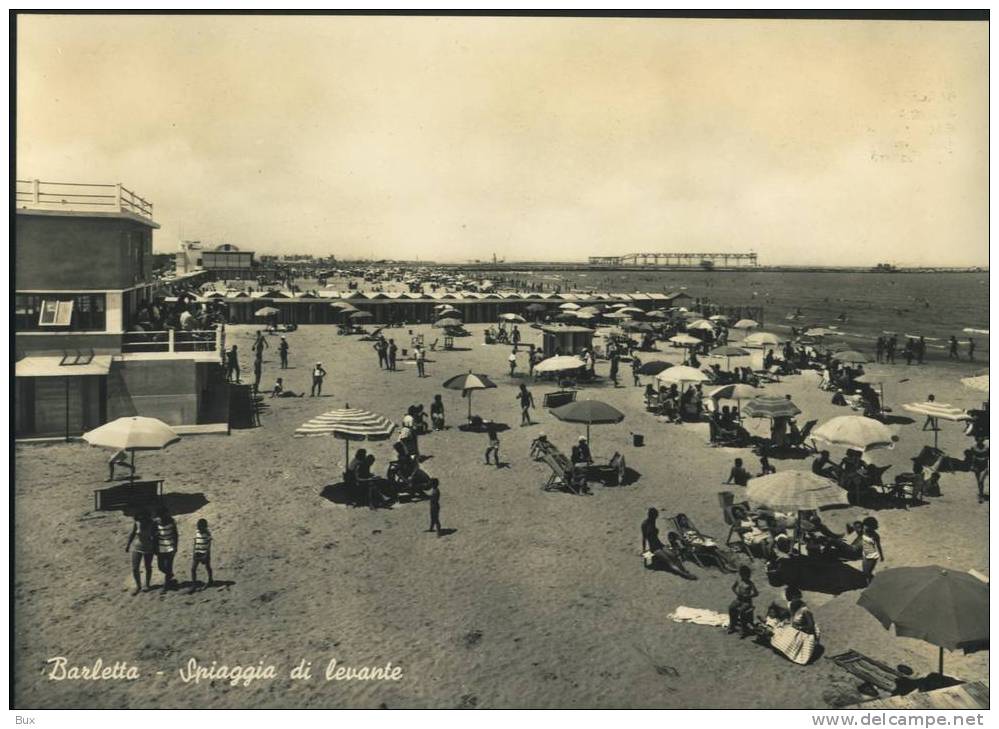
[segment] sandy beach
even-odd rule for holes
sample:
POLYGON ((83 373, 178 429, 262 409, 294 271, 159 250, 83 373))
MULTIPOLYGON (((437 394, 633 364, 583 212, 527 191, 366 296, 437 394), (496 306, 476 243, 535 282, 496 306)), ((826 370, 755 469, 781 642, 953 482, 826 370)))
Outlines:
MULTIPOLYGON (((80 443, 16 446, 14 698, 22 708, 550 708, 826 708, 860 702, 859 681, 823 657, 801 668, 773 651, 715 628, 671 622, 666 616, 679 605, 725 611, 733 577, 693 566, 696 582, 642 568, 639 525, 651 505, 667 516, 684 511, 704 531, 723 540, 727 532, 717 498, 728 470, 737 456, 756 472, 760 463, 752 451, 709 447, 707 424, 668 425, 648 413, 626 367, 618 389, 609 384, 584 387, 578 397, 603 400, 627 414, 620 426, 593 426, 591 446, 598 461, 622 452, 639 479, 624 487, 599 487, 588 498, 542 491, 548 467, 527 457, 531 440, 543 431, 566 452, 584 427, 559 422, 539 406, 551 383, 529 383, 539 407, 533 426, 520 428, 515 385, 527 381, 525 354, 513 379, 506 372, 507 347, 483 345, 482 325, 471 325, 472 337, 456 340, 458 350, 431 352, 423 380, 409 361, 396 372, 380 371, 370 343, 336 334, 335 327, 304 327, 289 335, 291 370, 279 371, 275 336, 265 355, 263 387, 269 389, 279 374, 293 391, 308 391, 310 366, 320 360, 329 373, 322 398, 269 399, 259 428, 185 438, 164 451, 137 454, 139 476, 162 479, 182 535, 177 576, 187 582, 194 523, 205 517, 213 530, 216 587, 194 593, 157 591, 130 596, 129 556, 123 551, 132 521, 119 512, 93 512, 93 490, 103 486, 109 452, 80 443), (322 493, 343 471, 344 442, 327 438, 293 438, 294 429, 317 414, 349 404, 400 420, 409 403, 429 403, 442 393, 450 429, 421 438, 425 471, 441 479, 443 527, 455 530, 441 539, 428 531, 428 504, 419 501, 374 511, 331 501, 322 493), (458 431, 468 406, 458 393, 440 387, 445 378, 471 370, 493 375, 498 388, 474 394, 474 412, 510 425, 501 435, 503 469, 483 464, 486 435, 458 431), (203 665, 275 665, 278 678, 232 687, 225 681, 185 683, 177 673, 193 658, 203 665), (78 666, 126 660, 142 673, 137 681, 51 681, 46 661, 57 655, 78 666), (332 657, 347 666, 400 666, 399 681, 324 681, 322 670, 332 657), (287 675, 302 659, 312 662, 314 678, 292 682, 287 675), (645 447, 632 446, 632 432, 645 435, 645 447)), ((962 471, 941 476, 942 496, 916 508, 830 510, 824 520, 839 532, 847 522, 873 513, 879 521, 887 559, 879 568, 932 564, 988 573, 988 504, 977 504, 973 475, 962 471)), ((838 595, 806 591, 828 656, 853 648, 921 675, 936 669, 936 647, 890 633, 857 604, 857 590, 838 595)), ((963 408, 980 406, 983 396, 959 383, 982 365, 936 362, 922 366, 895 365, 898 376, 885 386, 886 404, 902 417, 901 403, 925 400, 928 395, 963 408)), ((818 373, 809 372, 766 387, 766 393, 791 394, 803 412, 800 421, 852 413, 817 388, 818 373)), ((898 473, 931 437, 917 421, 899 426, 897 447, 869 455, 898 473)), ((947 656, 947 673, 971 681, 987 677, 989 652, 947 656)), ((971 444, 958 424, 942 423, 940 447, 958 456, 971 444)), ((781 593, 767 584, 762 561, 751 563, 760 592, 757 613, 781 593)), ((227 340, 249 355, 254 327, 233 327, 227 340)), ((389 442, 367 444, 382 475, 392 454, 389 442)), ((808 468, 809 460, 775 460, 778 470, 808 468)), ((408 349, 408 330, 395 327, 385 332, 408 349)), ((640 355, 678 362, 680 349, 640 355)), ((432 342, 440 333, 427 327, 412 327, 432 342)), ((522 326, 526 342, 541 340, 536 330, 522 326)), ((765 420, 748 426, 762 434, 765 420)))

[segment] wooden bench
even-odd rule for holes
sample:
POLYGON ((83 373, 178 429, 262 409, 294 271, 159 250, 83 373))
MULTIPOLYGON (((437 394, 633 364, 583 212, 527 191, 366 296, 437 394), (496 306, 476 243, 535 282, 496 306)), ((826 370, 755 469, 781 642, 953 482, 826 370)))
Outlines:
POLYGON ((94 495, 95 511, 108 511, 140 506, 152 506, 159 503, 163 494, 163 480, 151 480, 124 483, 95 490, 94 495))

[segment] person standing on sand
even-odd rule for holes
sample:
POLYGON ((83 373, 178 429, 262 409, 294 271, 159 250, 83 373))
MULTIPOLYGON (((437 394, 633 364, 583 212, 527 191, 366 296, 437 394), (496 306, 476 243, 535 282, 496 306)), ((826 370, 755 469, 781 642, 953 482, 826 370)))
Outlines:
POLYGON ((968 339, 968 357, 969 361, 974 361, 975 343, 973 339, 970 336, 968 339))
POLYGON ((212 536, 209 530, 207 520, 200 518, 197 522, 193 548, 193 552, 191 572, 191 580, 192 584, 189 590, 189 594, 193 594, 196 589, 198 564, 204 564, 208 577, 207 586, 211 587, 214 583, 211 562, 211 556, 212 536))
POLYGON ((975 445, 969 450, 970 462, 970 467, 975 476, 978 490, 978 504, 985 502, 985 486, 989 479, 989 446, 983 437, 975 437, 975 445))
POLYGON ((897 339, 896 335, 892 335, 888 340, 886 344, 886 361, 892 364, 895 364, 895 354, 897 347, 897 339))
POLYGON ((639 387, 641 383, 640 380, 640 374, 639 370, 642 364, 638 356, 634 356, 631 360, 631 366, 633 378, 633 383, 635 387, 639 387))
POLYGON ((745 637, 753 633, 754 618, 753 613, 753 600, 760 594, 751 579, 751 569, 744 565, 739 568, 739 576, 737 580, 732 586, 732 590, 735 595, 735 599, 730 605, 728 610, 729 618, 728 634, 736 633, 737 626, 741 626, 742 636, 745 637))
POLYGON ((288 367, 289 346, 285 336, 281 336, 281 340, 279 345, 280 365, 281 369, 287 369, 288 367))
POLYGON ((135 587, 132 596, 137 595, 142 589, 140 578, 140 564, 144 565, 146 590, 150 590, 153 557, 156 551, 157 534, 155 525, 145 509, 141 509, 135 513, 132 530, 126 544, 125 551, 129 553, 134 540, 136 543, 135 548, 132 552, 131 564, 135 587))
POLYGON ((387 365, 389 370, 396 371, 396 361, 398 348, 393 339, 388 339, 387 356, 387 365))
POLYGON ((252 387, 253 394, 258 394, 260 382, 262 377, 262 359, 259 355, 255 358, 254 365, 254 379, 252 387))
POLYGON ((878 336, 876 343, 875 354, 877 363, 881 363, 884 355, 885 345, 885 338, 878 336))
POLYGON ((500 467, 499 454, 500 442, 499 440, 497 426, 494 421, 486 421, 486 428, 488 439, 488 445, 485 454, 485 464, 490 465, 490 452, 494 455, 496 467, 500 467))
POLYGON ((618 387, 619 357, 616 351, 611 357, 610 370, 610 379, 613 381, 615 388, 618 387))
POLYGON ((514 348, 511 352, 508 358, 509 367, 510 373, 509 371, 510 377, 513 377, 515 372, 517 363, 516 354, 516 349, 514 348))
POLYGON ((256 333, 256 338, 253 345, 253 349, 257 357, 262 359, 263 349, 264 349, 269 347, 269 343, 264 336, 262 332, 258 330, 256 333))
POLYGON ((421 378, 426 377, 425 368, 425 364, 426 356, 425 351, 419 344, 415 348, 414 357, 416 361, 418 376, 421 378))
POLYGON ((955 336, 951 334, 949 345, 949 359, 959 359, 959 345, 957 340, 955 336))
POLYGON ((161 506, 154 517, 157 535, 157 565, 164 577, 163 591, 174 588, 176 584, 173 567, 179 540, 176 522, 165 507, 161 506))
POLYGON ((310 392, 310 396, 314 397, 318 395, 322 396, 322 390, 323 380, 327 373, 324 369, 321 362, 317 362, 312 373, 312 384, 310 392))
POLYGON ((431 488, 429 497, 430 519, 430 526, 428 532, 436 531, 438 536, 441 536, 442 528, 440 518, 440 499, 439 480, 435 478, 431 480, 431 488))
POLYGON ((883 561, 885 557, 879 534, 877 533, 878 521, 872 517, 867 517, 862 524, 863 531, 861 537, 862 570, 868 585, 872 582, 874 570, 879 560, 883 561))
POLYGON ((387 355, 387 344, 382 336, 380 336, 373 346, 378 358, 379 369, 388 368, 387 355))
POLYGON ((923 365, 926 351, 926 344, 924 336, 920 335, 919 339, 917 340, 915 350, 917 362, 918 365, 923 365))
POLYGON ((234 344, 227 355, 226 366, 226 381, 231 382, 240 383, 240 371, 238 357, 237 345, 234 344))

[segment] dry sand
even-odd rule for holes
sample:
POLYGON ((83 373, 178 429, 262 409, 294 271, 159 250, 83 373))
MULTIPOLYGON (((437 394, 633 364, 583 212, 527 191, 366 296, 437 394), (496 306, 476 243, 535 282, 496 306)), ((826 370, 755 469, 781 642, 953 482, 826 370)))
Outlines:
MULTIPOLYGON (((749 451, 707 447, 707 425, 667 426, 645 412, 627 367, 621 370, 626 387, 589 387, 579 397, 605 400, 628 415, 622 425, 593 428, 593 453, 603 459, 620 450, 641 478, 625 488, 596 487, 591 498, 541 491, 548 469, 528 458, 529 442, 542 430, 566 451, 583 428, 559 422, 539 408, 534 427, 520 428, 514 380, 506 376, 507 347, 482 345, 481 324, 457 351, 432 353, 426 380, 407 362, 394 374, 378 370, 371 344, 336 335, 334 327, 305 327, 289 336, 293 369, 278 373, 275 336, 265 362, 265 387, 281 373, 292 390, 307 390, 310 364, 321 359, 330 373, 323 398, 271 399, 260 428, 223 435, 186 437, 165 451, 137 455, 140 477, 163 477, 174 504, 188 504, 178 519, 181 536, 178 575, 187 581, 194 522, 206 517, 215 536, 214 567, 222 586, 195 593, 145 593, 132 597, 128 554, 123 549, 131 521, 120 513, 93 513, 92 490, 102 486, 108 453, 81 443, 16 447, 15 697, 18 708, 280 708, 527 707, 820 708, 858 701, 858 680, 824 659, 800 668, 770 650, 715 628, 673 623, 666 616, 679 605, 725 610, 732 577, 695 567, 697 582, 642 569, 639 526, 649 505, 665 515, 685 511, 705 532, 726 536, 716 495, 734 457, 742 455, 753 471, 759 463, 749 451), (376 511, 333 503, 319 494, 343 468, 343 443, 329 438, 293 439, 292 433, 304 420, 346 403, 401 418, 406 405, 443 393, 450 426, 462 422, 467 401, 439 386, 446 377, 470 370, 494 374, 499 389, 475 393, 475 412, 511 425, 501 436, 503 469, 481 464, 487 436, 451 429, 421 439, 426 471, 442 480, 442 522, 456 531, 442 539, 426 532, 429 507, 420 501, 376 511), (391 662, 404 670, 399 682, 291 682, 286 675, 302 658, 312 661, 316 675, 332 656, 353 667, 391 662), (275 664, 279 678, 242 687, 220 683, 183 684, 177 672, 193 657, 206 664, 275 664), (74 664, 122 660, 138 665, 143 677, 136 682, 47 681, 46 659, 64 655, 74 664), (645 448, 631 446, 631 431, 645 434, 645 448)), ((877 510, 889 566, 934 564, 988 572, 988 505, 976 504, 973 475, 957 472, 941 477, 943 496, 920 508, 877 510)), ((858 591, 837 596, 808 592, 829 655, 853 648, 921 674, 935 669, 936 649, 917 640, 897 638, 856 604, 858 591)), ((887 403, 901 416, 900 405, 935 393, 939 401, 975 407, 982 397, 959 384, 971 365, 896 366, 904 383, 887 385, 887 403)), ((811 372, 766 389, 792 394, 807 418, 824 419, 850 411, 832 406, 811 372)), ((897 449, 873 455, 898 473, 928 439, 917 423, 901 426, 897 449)), ((947 673, 974 680, 987 676, 988 652, 969 656, 947 654, 947 673)), ((958 455, 969 444, 958 425, 947 423, 940 444, 958 455)), ((762 606, 779 596, 756 561, 753 568, 762 606)), ((826 515, 833 528, 871 512, 853 508, 826 515)), ((252 328, 236 327, 229 338, 248 353, 252 328)), ((372 445, 382 474, 392 452, 388 442, 372 445)), ((808 461, 778 460, 777 469, 807 468, 808 461)), ((531 385, 539 405, 550 384, 531 385)), ((386 332, 408 347, 404 328, 386 332)))

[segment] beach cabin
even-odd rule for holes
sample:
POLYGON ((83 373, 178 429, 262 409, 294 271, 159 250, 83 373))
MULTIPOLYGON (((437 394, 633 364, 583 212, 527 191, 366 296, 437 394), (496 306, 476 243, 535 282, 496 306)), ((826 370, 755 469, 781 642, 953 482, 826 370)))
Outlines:
POLYGON ((585 327, 565 325, 566 326, 552 325, 542 327, 543 342, 542 344, 544 357, 548 358, 557 354, 566 355, 578 354, 586 349, 592 349, 594 330, 585 327))
POLYGON ((52 183, 21 179, 16 182, 14 240, 16 262, 15 323, 15 438, 70 438, 118 417, 136 415, 155 417, 172 426, 187 427, 228 423, 228 396, 221 366, 222 330, 198 332, 134 332, 138 309, 154 297, 161 286, 153 274, 152 236, 155 229, 152 204, 121 185, 52 183))

